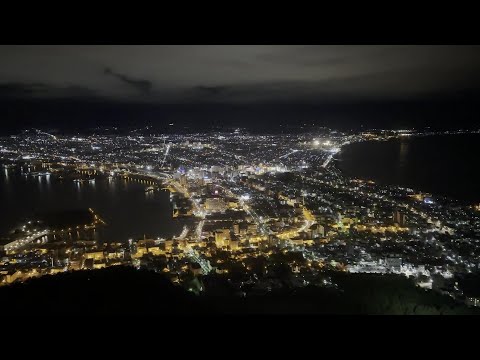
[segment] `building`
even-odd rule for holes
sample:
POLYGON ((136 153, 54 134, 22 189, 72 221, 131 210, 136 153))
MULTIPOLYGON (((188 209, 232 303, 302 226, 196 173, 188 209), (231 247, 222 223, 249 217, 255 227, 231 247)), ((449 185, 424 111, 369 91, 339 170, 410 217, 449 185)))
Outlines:
POLYGON ((210 171, 213 173, 222 173, 224 172, 224 168, 220 166, 211 166, 210 171))
POLYGON ((181 174, 180 177, 180 185, 185 188, 187 188, 188 184, 186 175, 185 174, 181 174))
POLYGON ((393 212, 393 222, 401 227, 405 227, 406 225, 406 215, 403 213, 397 210, 393 212))
POLYGON ((319 224, 313 224, 309 229, 309 236, 312 237, 324 237, 325 235, 325 227, 319 224))
POLYGON ((239 245, 240 241, 238 238, 239 237, 232 237, 229 243, 229 247, 231 251, 237 251, 239 249, 239 245))
POLYGON ((304 239, 302 237, 298 236, 299 237, 296 237, 289 239, 290 243, 295 246, 303 246, 304 244, 304 239))
POLYGON ((221 198, 215 197, 211 197, 213 198, 207 198, 205 202, 205 208, 207 211, 214 212, 223 212, 225 211, 227 207, 225 201, 221 198))
POLYGON ((385 260, 385 266, 389 269, 393 270, 394 271, 400 271, 401 269, 402 263, 402 259, 398 257, 387 257, 385 260))
POLYGON ((164 247, 166 252, 170 252, 172 250, 173 246, 173 240, 171 239, 166 239, 164 242, 164 247))
POLYGON ((104 255, 103 251, 90 251, 85 253, 85 259, 102 260, 104 260, 104 255))
POLYGON ((72 260, 70 261, 68 266, 69 270, 81 270, 82 266, 82 259, 77 259, 79 260, 72 260))
POLYGON ((228 270, 222 266, 221 265, 217 265, 215 268, 215 272, 218 274, 224 274, 228 273, 228 270))
POLYGON ((233 224, 233 231, 235 235, 239 235, 240 233, 240 224, 236 222, 236 223, 233 224))
POLYGON ((238 209, 238 201, 237 201, 234 199, 228 199, 228 208, 233 209, 238 209))
POLYGON ((478 297, 467 297, 465 301, 466 305, 470 306, 479 307, 480 307, 480 298, 478 297))
POLYGON ((22 279, 22 275, 21 271, 17 270, 10 270, 12 271, 5 272, 1 278, 1 283, 5 283, 9 284, 14 282, 18 279, 22 279))
POLYGON ((255 223, 248 223, 247 226, 247 231, 248 233, 252 233, 253 234, 257 232, 257 224, 255 223))
POLYGON ((227 245, 229 243, 230 237, 230 229, 220 229, 216 231, 215 232, 215 244, 217 248, 220 248, 227 245))
POLYGON ((162 255, 165 253, 159 246, 155 246, 153 247, 149 247, 147 252, 155 256, 162 255))
POLYGON ((224 194, 224 189, 221 187, 215 184, 212 183, 208 183, 206 189, 207 187, 207 194, 210 196, 216 197, 224 194))

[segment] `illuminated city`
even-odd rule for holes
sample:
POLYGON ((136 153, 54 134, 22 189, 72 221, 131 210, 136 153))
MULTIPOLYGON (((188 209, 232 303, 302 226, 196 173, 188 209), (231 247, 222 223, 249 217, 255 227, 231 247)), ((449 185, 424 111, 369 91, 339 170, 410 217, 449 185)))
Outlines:
POLYGON ((179 313, 450 314, 479 314, 480 300, 480 193, 477 185, 479 129, 474 112, 475 97, 461 86, 478 72, 477 47, 417 47, 291 46, 151 46, 0 47, 7 56, 0 59, 9 76, 0 74, 0 116, 7 124, 0 134, 0 191, 3 214, 0 223, 0 305, 10 309, 51 309, 45 312, 75 313, 80 307, 87 313, 169 313, 179 313), (438 68, 451 69, 443 77, 429 67, 431 58, 438 59, 438 68), (452 93, 435 97, 439 89, 452 87, 452 93), (45 59, 46 71, 40 71, 36 59, 45 59))
MULTIPOLYGON (((414 278, 418 287, 440 291, 453 298, 462 297, 462 291, 448 281, 457 273, 469 273, 478 269, 480 217, 477 206, 459 207, 457 203, 399 186, 380 186, 373 182, 344 176, 335 165, 335 157, 345 145, 355 142, 380 141, 407 136, 427 136, 431 134, 405 131, 375 131, 347 134, 325 129, 321 134, 283 135, 250 135, 241 128, 232 132, 165 136, 125 135, 60 136, 34 130, 1 139, 0 146, 4 176, 14 172, 46 182, 67 181, 80 186, 88 186, 97 181, 135 182, 143 185, 145 193, 168 192, 171 204, 171 216, 182 224, 182 231, 171 238, 160 237, 125 239, 107 243, 89 237, 88 232, 108 225, 94 209, 88 209, 89 219, 74 222, 82 216, 75 214, 63 227, 53 226, 46 221, 29 222, 19 226, 14 233, 2 240, 2 285, 50 274, 123 265, 162 273, 172 281, 198 294, 205 290, 201 282, 192 282, 192 276, 208 278, 210 273, 228 279, 239 296, 266 293, 277 287, 336 286, 326 275, 330 272, 396 274, 414 278), (288 286, 276 276, 266 276, 279 272, 277 261, 289 269, 288 286)), ((478 300, 465 299, 476 304, 478 300)))

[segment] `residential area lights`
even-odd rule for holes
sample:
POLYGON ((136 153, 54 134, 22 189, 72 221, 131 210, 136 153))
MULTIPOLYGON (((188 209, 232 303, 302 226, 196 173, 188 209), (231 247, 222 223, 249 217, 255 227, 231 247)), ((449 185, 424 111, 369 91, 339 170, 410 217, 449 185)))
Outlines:
MULTIPOLYGON (((322 276, 329 271, 401 274, 414 277, 421 288, 435 288, 439 277, 449 280, 452 274, 470 273, 480 259, 479 234, 470 230, 480 228, 479 205, 462 206, 439 197, 399 186, 383 186, 374 182, 345 176, 337 167, 337 154, 348 144, 365 141, 382 141, 403 136, 429 136, 429 133, 374 130, 356 133, 343 133, 323 129, 317 133, 268 135, 248 134, 244 132, 175 134, 143 134, 139 131, 125 136, 106 133, 79 137, 27 132, 16 137, 0 138, 0 160, 7 173, 19 168, 29 177, 48 171, 53 179, 61 178, 67 181, 88 179, 133 182, 143 185, 148 192, 169 191, 173 218, 182 223, 182 232, 170 238, 161 237, 122 239, 110 244, 69 240, 67 233, 78 230, 89 231, 99 226, 109 226, 91 208, 93 223, 46 230, 41 228, 1 244, 4 255, 0 267, 3 284, 52 273, 120 265, 130 265, 162 272, 177 285, 191 280, 187 273, 197 277, 209 273, 225 277, 242 292, 245 287, 267 292, 273 285, 264 274, 277 272, 277 262, 285 263, 291 271, 292 286, 304 286, 309 283, 331 286, 322 276), (48 239, 37 243, 38 238, 48 239)), ((454 296, 459 296, 456 289, 442 287, 454 296)), ((28 221, 22 229, 32 231, 32 223, 28 221)))

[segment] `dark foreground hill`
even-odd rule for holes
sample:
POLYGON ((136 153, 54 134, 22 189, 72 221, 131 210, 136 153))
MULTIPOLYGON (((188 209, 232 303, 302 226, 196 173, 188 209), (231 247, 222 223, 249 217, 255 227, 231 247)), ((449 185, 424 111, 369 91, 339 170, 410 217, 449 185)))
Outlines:
POLYGON ((108 269, 67 273, 35 279, 25 283, 0 288, 0 307, 7 310, 6 315, 95 314, 120 315, 132 314, 139 315, 216 314, 399 314, 478 314, 475 310, 456 303, 450 298, 416 288, 408 279, 397 277, 337 274, 334 279, 342 291, 331 288, 308 287, 294 291, 282 291, 262 296, 253 296, 244 298, 236 296, 196 296, 180 287, 172 284, 166 277, 152 272, 121 267, 106 268, 108 269))

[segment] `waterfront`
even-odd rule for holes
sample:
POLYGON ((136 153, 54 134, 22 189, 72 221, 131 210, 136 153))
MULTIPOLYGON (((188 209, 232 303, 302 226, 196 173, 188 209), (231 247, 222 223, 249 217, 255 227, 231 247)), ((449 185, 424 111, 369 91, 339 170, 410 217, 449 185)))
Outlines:
POLYGON ((386 141, 376 141, 355 143, 343 148, 339 157, 338 166, 347 175, 376 181, 382 184, 391 184, 405 186, 439 195, 446 195, 459 200, 464 200, 468 202, 480 202, 480 191, 477 180, 480 162, 478 155, 478 142, 480 138, 479 134, 465 134, 463 135, 449 135, 418 137, 408 137, 386 141))
POLYGON ((70 180, 61 180, 54 176, 25 176, 19 167, 8 169, 3 169, 0 178, 0 192, 2 200, 3 215, 0 224, 0 233, 3 237, 11 230, 14 225, 37 213, 92 208, 106 221, 107 225, 99 228, 94 236, 102 241, 117 241, 124 242, 130 238, 157 237, 170 237, 181 232, 182 225, 172 219, 172 211, 168 191, 145 192, 145 185, 119 178, 110 179, 105 177, 97 178, 95 182, 76 183, 70 180))

